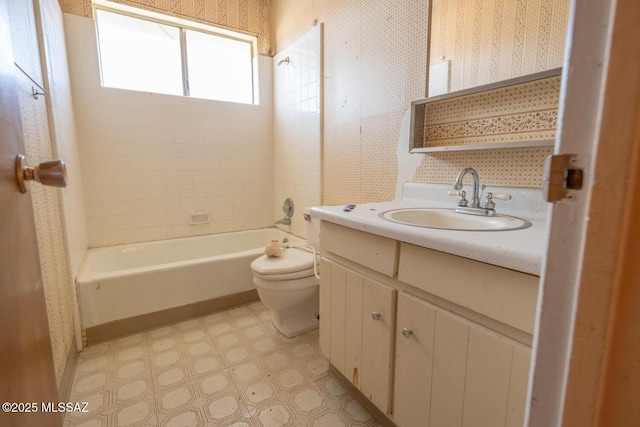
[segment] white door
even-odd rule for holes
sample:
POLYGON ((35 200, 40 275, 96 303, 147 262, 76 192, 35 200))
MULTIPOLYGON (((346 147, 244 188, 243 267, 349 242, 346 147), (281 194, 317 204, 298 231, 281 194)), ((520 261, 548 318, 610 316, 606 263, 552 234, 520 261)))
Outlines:
POLYGON ((625 191, 635 184, 628 179, 632 166, 633 142, 638 137, 630 134, 637 126, 640 55, 640 13, 637 0, 604 0, 600 1, 573 1, 564 69, 558 137, 556 143, 556 153, 577 155, 576 166, 584 170, 583 190, 572 191, 572 199, 554 204, 551 208, 548 249, 543 270, 540 302, 534 340, 533 373, 529 393, 528 426, 595 425, 601 375, 605 365, 605 351, 615 293, 614 284, 618 258, 618 240, 624 236, 622 215, 627 197, 625 191))

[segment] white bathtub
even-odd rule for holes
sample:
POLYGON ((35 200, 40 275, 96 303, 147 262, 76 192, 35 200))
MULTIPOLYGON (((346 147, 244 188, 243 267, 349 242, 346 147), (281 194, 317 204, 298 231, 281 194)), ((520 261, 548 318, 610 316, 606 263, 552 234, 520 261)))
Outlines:
POLYGON ((270 240, 288 238, 290 242, 301 244, 304 240, 275 228, 260 229, 127 245, 90 249, 85 256, 76 279, 81 316, 84 329, 121 320, 236 294, 255 289, 253 284, 250 262, 262 254, 265 246, 270 240))

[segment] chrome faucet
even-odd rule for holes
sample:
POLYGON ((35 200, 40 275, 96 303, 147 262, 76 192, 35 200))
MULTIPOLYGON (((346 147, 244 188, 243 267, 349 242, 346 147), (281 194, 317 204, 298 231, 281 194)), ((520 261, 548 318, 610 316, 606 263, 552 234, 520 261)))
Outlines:
POLYGON ((458 175, 453 185, 454 190, 448 192, 449 195, 460 197, 455 211, 459 213, 486 216, 492 216, 496 215, 494 199, 506 201, 513 199, 510 194, 494 194, 488 191, 484 201, 480 204, 480 199, 486 186, 484 185, 480 186, 479 175, 475 169, 468 167, 462 170, 458 175), (473 179, 473 190, 471 204, 469 205, 465 197, 467 192, 462 191, 462 181, 467 173, 470 173, 473 179), (482 192, 478 195, 479 190, 482 192))
POLYGON ((487 193, 487 200, 481 204, 480 201, 481 194, 479 194, 480 188, 484 191, 485 186, 480 187, 479 177, 477 171, 470 167, 466 167, 458 175, 453 185, 455 191, 448 193, 451 195, 456 195, 460 196, 455 212, 483 216, 495 216, 495 205, 492 200, 492 193, 487 193), (463 186, 462 182, 467 173, 471 174, 473 181, 473 191, 470 205, 465 198, 466 193, 464 191, 460 191, 463 186))
POLYGON ((479 194, 478 193, 480 184, 479 183, 479 176, 476 170, 470 167, 466 167, 458 175, 452 187, 456 190, 462 190, 462 182, 466 174, 470 173, 473 179, 473 190, 470 208, 480 208, 479 194))
POLYGON ((291 219, 288 217, 286 217, 282 219, 276 221, 275 224, 290 225, 291 225, 291 219))

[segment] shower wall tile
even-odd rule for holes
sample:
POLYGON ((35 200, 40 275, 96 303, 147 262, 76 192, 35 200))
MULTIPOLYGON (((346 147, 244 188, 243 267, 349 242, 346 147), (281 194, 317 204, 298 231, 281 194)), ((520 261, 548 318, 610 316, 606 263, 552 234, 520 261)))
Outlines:
POLYGON ((273 122, 271 98, 271 58, 261 56, 257 58, 261 89, 259 105, 248 105, 104 88, 100 84, 97 50, 93 20, 65 13, 73 93, 85 191, 89 246, 93 247, 205 234, 269 226, 273 224, 273 151, 272 142, 273 122), (189 225, 189 211, 194 209, 210 209, 210 224, 189 225))
POLYGON ((322 29, 320 25, 312 28, 304 35, 276 55, 273 62, 274 88, 274 131, 275 185, 274 218, 283 218, 282 206, 286 198, 293 198, 295 209, 291 226, 279 226, 297 235, 306 238, 306 223, 303 219, 304 208, 321 204, 321 103, 321 57, 322 29), (288 57, 289 63, 276 64, 288 57))

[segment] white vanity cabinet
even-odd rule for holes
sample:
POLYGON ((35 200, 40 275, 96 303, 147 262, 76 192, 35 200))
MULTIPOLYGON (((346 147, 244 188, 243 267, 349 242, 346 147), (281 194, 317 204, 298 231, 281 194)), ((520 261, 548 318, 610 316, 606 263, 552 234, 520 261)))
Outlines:
POLYGON ((390 239, 323 221, 320 230, 322 265, 320 284, 320 349, 332 365, 384 414, 400 427, 472 426, 476 427, 521 426, 524 418, 530 357, 538 290, 538 277, 390 239))
POLYGON ((395 402, 393 419, 399 427, 454 426, 492 427, 503 426, 521 426, 523 422, 531 351, 528 347, 429 303, 403 291, 398 298, 397 337, 395 367, 395 402))

